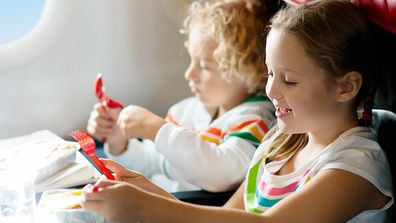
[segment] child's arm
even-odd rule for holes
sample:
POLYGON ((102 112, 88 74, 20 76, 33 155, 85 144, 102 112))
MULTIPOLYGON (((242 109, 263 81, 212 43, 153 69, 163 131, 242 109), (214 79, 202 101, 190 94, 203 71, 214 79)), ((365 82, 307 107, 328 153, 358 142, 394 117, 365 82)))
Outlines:
POLYGON ((281 201, 263 214, 254 214, 234 209, 194 205, 162 197, 142 190, 134 186, 123 183, 118 183, 114 182, 111 186, 105 188, 97 193, 89 193, 86 201, 82 204, 85 208, 96 211, 105 216, 108 220, 120 222, 132 222, 136 221, 145 222, 212 222, 234 222, 267 223, 284 222, 297 223, 301 222, 308 223, 314 223, 319 222, 324 223, 343 222, 347 221, 362 211, 372 209, 378 209, 382 207, 387 200, 373 185, 366 180, 358 176, 348 172, 340 170, 326 170, 312 179, 306 188, 291 195, 281 201))
POLYGON ((245 188, 246 183, 246 179, 240 186, 230 199, 229 199, 223 207, 228 208, 232 208, 244 210, 244 205, 243 196, 245 188))
MULTIPOLYGON (((133 162, 142 167, 139 171, 148 168, 152 170, 143 172, 149 176, 154 172, 166 175, 171 179, 177 180, 181 179, 205 190, 216 192, 231 190, 240 185, 244 178, 251 159, 261 138, 248 128, 237 131, 232 131, 233 135, 216 143, 206 139, 203 135, 192 129, 184 128, 166 121, 143 108, 136 106, 129 106, 120 113, 119 123, 125 134, 131 137, 151 138, 155 135, 155 148, 159 153, 155 154, 142 147, 131 145, 123 156, 127 159, 147 157, 143 154, 151 154, 152 159, 141 159, 142 162, 133 162), (238 136, 238 132, 244 132, 238 136)), ((250 126, 264 136, 265 130, 259 128, 271 122, 262 120, 263 113, 271 113, 273 107, 270 102, 245 105, 225 119, 219 127, 226 126, 230 129, 235 126, 240 126, 244 123, 250 123, 246 127, 250 126)), ((199 106, 197 102, 191 99, 187 99, 172 107, 169 112, 176 117, 176 122, 181 125, 185 124, 190 128, 195 125, 198 119, 207 111, 199 106)), ((128 168, 136 169, 137 168, 128 165, 128 168)), ((222 131, 228 132, 225 127, 222 131)))
MULTIPOLYGON (((173 199, 177 199, 176 198, 162 188, 152 182, 143 175, 141 173, 130 170, 118 163, 112 160, 108 159, 101 159, 105 166, 113 172, 117 181, 121 181, 129 183, 139 187, 149 192, 173 199)), ((96 183, 96 184, 99 188, 103 182, 105 185, 107 181, 104 180, 96 183)))
POLYGON ((365 210, 381 209, 389 199, 383 194, 371 183, 365 179, 348 171, 334 169, 326 170, 312 178, 305 188, 290 195, 276 205, 269 209, 265 214, 279 220, 279 222, 345 222, 365 210))
POLYGON ((208 191, 215 192, 227 191, 236 188, 243 181, 251 160, 256 149, 255 145, 242 138, 236 137, 231 137, 218 144, 203 139, 201 135, 195 131, 179 127, 171 123, 167 123, 162 127, 157 135, 155 142, 156 146, 156 150, 163 154, 166 160, 171 165, 164 165, 168 169, 163 169, 164 173, 175 179, 182 179, 196 186, 208 191))

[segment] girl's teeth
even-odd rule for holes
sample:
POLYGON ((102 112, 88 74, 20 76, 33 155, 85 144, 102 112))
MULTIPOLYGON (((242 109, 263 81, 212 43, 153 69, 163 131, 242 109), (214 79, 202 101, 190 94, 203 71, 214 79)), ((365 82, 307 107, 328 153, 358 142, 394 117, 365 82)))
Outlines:
POLYGON ((280 108, 280 110, 284 111, 282 112, 287 112, 288 113, 292 111, 292 109, 286 108, 280 108))

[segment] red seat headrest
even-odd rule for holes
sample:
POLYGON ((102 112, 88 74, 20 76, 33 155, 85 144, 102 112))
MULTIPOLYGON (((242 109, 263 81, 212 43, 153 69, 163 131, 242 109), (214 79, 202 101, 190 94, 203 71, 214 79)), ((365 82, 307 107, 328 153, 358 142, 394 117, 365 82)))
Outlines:
POLYGON ((359 6, 361 8, 362 8, 365 13, 371 21, 380 26, 395 34, 396 34, 396 1, 394 0, 352 0, 352 2, 359 6))
MULTIPOLYGON (((396 0, 352 0, 350 1, 357 5, 364 11, 368 18, 376 24, 382 27, 395 34, 396 34, 396 0)), ((283 0, 287 3, 293 5, 298 5, 311 1, 313 0, 283 0)))

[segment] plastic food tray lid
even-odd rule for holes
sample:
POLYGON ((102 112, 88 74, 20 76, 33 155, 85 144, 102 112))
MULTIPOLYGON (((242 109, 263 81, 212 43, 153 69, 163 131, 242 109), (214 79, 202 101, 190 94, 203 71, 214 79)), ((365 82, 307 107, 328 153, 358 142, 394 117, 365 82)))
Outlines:
POLYGON ((76 158, 76 153, 80 147, 78 143, 69 141, 55 140, 35 140, 23 144, 11 149, 7 152, 0 155, 0 170, 24 169, 35 170, 37 174, 35 182, 39 182, 52 175, 75 162, 76 158))

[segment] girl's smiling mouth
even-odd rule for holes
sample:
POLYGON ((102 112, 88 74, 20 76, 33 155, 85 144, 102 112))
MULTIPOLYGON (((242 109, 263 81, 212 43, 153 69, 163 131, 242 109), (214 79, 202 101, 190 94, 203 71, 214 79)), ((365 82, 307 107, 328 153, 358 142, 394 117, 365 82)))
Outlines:
POLYGON ((288 115, 292 112, 292 109, 288 108, 286 108, 276 107, 276 109, 275 113, 276 117, 280 118, 281 117, 288 115))

